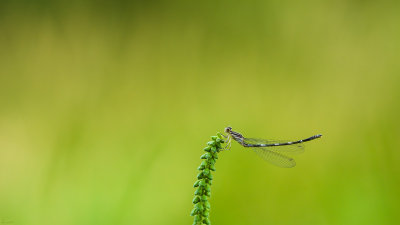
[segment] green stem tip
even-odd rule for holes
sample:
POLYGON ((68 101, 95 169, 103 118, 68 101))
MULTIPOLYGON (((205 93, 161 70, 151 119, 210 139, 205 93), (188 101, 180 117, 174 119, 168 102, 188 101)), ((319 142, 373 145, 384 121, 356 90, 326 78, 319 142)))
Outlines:
POLYGON ((197 176, 197 180, 193 185, 198 189, 194 192, 195 196, 193 200, 194 207, 191 212, 191 216, 194 216, 194 221, 193 225, 200 225, 204 224, 209 225, 211 224, 209 219, 210 205, 208 200, 211 196, 211 186, 213 178, 211 171, 215 171, 215 164, 218 157, 218 153, 222 150, 221 143, 224 143, 224 141, 221 134, 217 132, 217 136, 212 136, 211 138, 212 140, 207 143, 207 147, 204 148, 205 153, 199 158, 204 159, 200 165, 197 169, 200 171, 197 176))

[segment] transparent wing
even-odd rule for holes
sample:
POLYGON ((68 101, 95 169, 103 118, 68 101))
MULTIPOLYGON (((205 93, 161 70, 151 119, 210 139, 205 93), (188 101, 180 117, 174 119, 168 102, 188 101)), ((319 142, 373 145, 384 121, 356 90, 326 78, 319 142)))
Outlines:
POLYGON ((276 152, 272 151, 271 152, 269 146, 268 148, 260 147, 252 147, 254 148, 250 148, 254 151, 262 158, 268 162, 275 165, 279 167, 290 168, 295 166, 296 164, 295 160, 283 154, 276 152))
MULTIPOLYGON (((297 143, 299 144, 288 145, 278 146, 274 146, 266 147, 268 150, 279 153, 298 154, 303 153, 304 151, 304 144, 302 143, 297 143)), ((285 140, 273 140, 259 139, 249 138, 245 138, 244 141, 245 143, 252 144, 266 144, 285 143, 289 142, 291 141, 285 140)))

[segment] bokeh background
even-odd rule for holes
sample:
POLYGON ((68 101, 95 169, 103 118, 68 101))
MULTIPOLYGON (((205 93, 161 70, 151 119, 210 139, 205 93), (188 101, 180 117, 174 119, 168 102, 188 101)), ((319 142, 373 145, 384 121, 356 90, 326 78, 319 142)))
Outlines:
POLYGON ((234 142, 231 151, 221 153, 217 163, 212 192, 210 218, 213 224, 272 224, 276 225, 329 224, 399 224, 400 178, 400 103, 400 4, 396 1, 200 1, 0 1, 0 224, 55 224, 59 225, 82 224, 192 224, 190 214, 199 158, 210 137, 229 125, 246 136, 276 139, 298 139, 321 133, 323 138, 306 144, 306 153, 296 156, 297 166, 291 169, 273 167, 234 142))

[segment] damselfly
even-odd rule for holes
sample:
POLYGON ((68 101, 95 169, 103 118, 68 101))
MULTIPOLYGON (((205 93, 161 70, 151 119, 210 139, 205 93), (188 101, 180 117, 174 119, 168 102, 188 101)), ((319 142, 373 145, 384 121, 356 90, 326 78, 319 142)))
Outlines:
POLYGON ((228 135, 223 137, 227 138, 226 142, 227 144, 224 149, 228 151, 231 147, 231 141, 232 139, 238 142, 242 146, 250 148, 256 152, 260 157, 269 162, 277 166, 282 167, 290 168, 295 166, 296 164, 295 160, 286 154, 296 154, 304 152, 304 147, 303 143, 309 141, 319 138, 322 136, 321 134, 315 135, 308 138, 296 141, 269 140, 261 139, 246 138, 241 134, 237 132, 233 131, 231 127, 226 127, 224 131, 228 135))

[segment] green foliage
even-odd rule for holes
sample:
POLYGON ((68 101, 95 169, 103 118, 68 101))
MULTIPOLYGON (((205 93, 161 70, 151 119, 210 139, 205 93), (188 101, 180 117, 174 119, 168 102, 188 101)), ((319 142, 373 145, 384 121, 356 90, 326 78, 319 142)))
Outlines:
POLYGON ((198 180, 194 183, 194 187, 197 187, 193 201, 194 207, 191 212, 191 216, 194 216, 194 220, 193 224, 196 225, 207 224, 207 225, 211 224, 209 218, 210 204, 208 200, 211 195, 211 186, 213 177, 210 171, 215 171, 215 163, 218 158, 217 154, 222 150, 221 143, 223 143, 222 136, 219 132, 216 136, 211 136, 212 140, 207 143, 208 146, 203 149, 206 153, 199 158, 204 159, 198 168, 199 172, 197 176, 198 180))
POLYGON ((0 221, 12 221, 6 225, 122 224, 154 224, 171 225, 192 223, 190 198, 197 187, 190 189, 201 161, 197 157, 212 150, 206 143, 213 140, 204 134, 207 130, 229 124, 248 137, 295 140, 319 132, 330 136, 319 143, 307 143, 305 155, 297 156, 299 164, 294 170, 286 171, 264 162, 250 151, 233 142, 231 151, 223 152, 223 161, 218 161, 218 175, 210 168, 215 180, 210 218, 214 224, 240 225, 247 224, 327 225, 340 224, 363 225, 400 224, 400 62, 400 3, 395 1, 177 1, 95 1, 37 1, 0 1, 0 221), (216 192, 216 185, 222 183, 223 195, 216 192), (192 145, 202 139, 205 145, 192 145))

